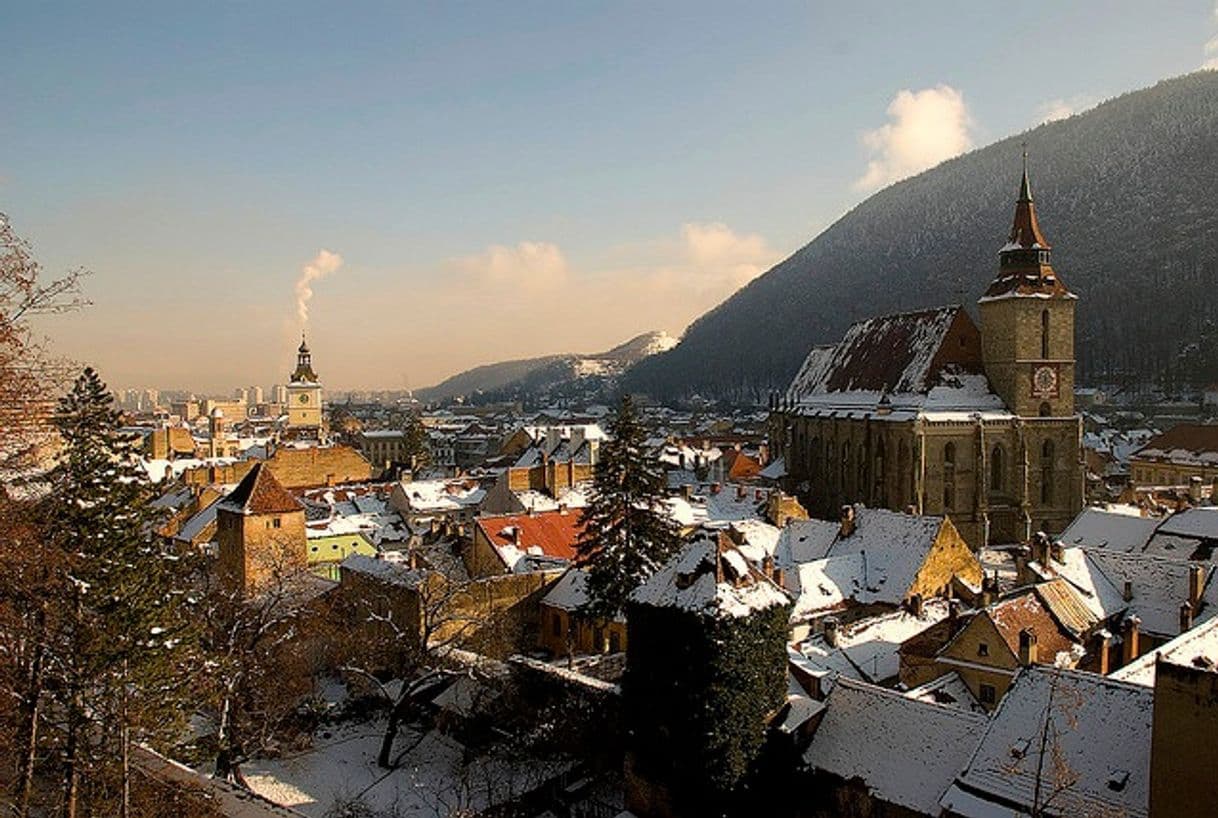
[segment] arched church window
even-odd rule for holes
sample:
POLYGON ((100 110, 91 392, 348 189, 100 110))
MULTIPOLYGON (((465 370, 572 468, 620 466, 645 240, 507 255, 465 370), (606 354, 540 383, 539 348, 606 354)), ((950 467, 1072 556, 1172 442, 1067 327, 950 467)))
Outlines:
POLYGON ((1051 405, 1047 402, 1041 402, 1039 409, 1039 417, 1052 417, 1052 409, 1051 405))
POLYGON ((1000 444, 996 444, 991 451, 990 472, 990 488, 991 492, 1000 492, 1004 490, 1004 478, 1006 466, 1005 461, 1005 452, 1003 448, 1000 444))
POLYGON ((1047 440, 1042 444, 1041 457, 1041 504, 1049 504, 1053 502, 1054 492, 1054 466, 1055 448, 1052 440, 1047 440))

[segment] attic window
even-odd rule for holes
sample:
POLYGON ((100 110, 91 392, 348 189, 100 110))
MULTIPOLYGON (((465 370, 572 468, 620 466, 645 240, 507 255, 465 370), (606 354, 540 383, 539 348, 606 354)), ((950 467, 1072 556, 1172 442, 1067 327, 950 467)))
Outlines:
POLYGON ((1130 774, 1128 770, 1116 769, 1111 772, 1107 782, 1107 787, 1114 792, 1121 792, 1125 790, 1130 774))
POLYGON ((1013 759, 1021 759, 1026 756, 1029 745, 1029 741, 1025 739, 1021 739, 1012 746, 1010 752, 1013 759))
POLYGON ((978 644, 977 653, 978 656, 989 656, 988 643, 982 642, 978 644))

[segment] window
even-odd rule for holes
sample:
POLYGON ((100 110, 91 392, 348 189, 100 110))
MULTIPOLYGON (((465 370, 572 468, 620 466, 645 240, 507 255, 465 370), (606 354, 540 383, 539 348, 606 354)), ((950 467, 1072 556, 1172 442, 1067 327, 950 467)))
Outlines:
POLYGON ((996 702, 996 690, 992 685, 981 683, 979 689, 979 700, 982 704, 991 705, 996 702))
POLYGON ((1001 445, 995 445, 991 451, 990 472, 990 488, 991 492, 1001 492, 1004 487, 1005 461, 1005 452, 1001 445))
POLYGON ((619 632, 615 630, 611 630, 609 639, 610 649, 610 653, 617 653, 621 652, 621 638, 619 632))
POLYGON ((955 481, 956 447, 954 442, 949 442, 944 445, 943 456, 943 509, 948 512, 955 507, 955 481))
POLYGON ((281 518, 277 517, 273 519, 271 524, 273 528, 277 529, 281 528, 281 518))
POLYGON ((982 642, 978 644, 977 655, 984 657, 989 656, 988 643, 982 642))
POLYGON ((1039 409, 1039 417, 1052 417, 1052 410, 1051 405, 1047 402, 1041 402, 1039 409))
POLYGON ((1052 440, 1047 440, 1042 444, 1041 459, 1041 504, 1049 504, 1053 502, 1054 492, 1054 464, 1055 448, 1052 440))
POLYGON ((1041 359, 1049 359, 1049 328, 1050 320, 1049 311, 1046 309, 1042 311, 1041 320, 1041 359))
POLYGON ((552 634, 555 636, 562 636, 562 620, 560 614, 555 613, 552 618, 552 634))

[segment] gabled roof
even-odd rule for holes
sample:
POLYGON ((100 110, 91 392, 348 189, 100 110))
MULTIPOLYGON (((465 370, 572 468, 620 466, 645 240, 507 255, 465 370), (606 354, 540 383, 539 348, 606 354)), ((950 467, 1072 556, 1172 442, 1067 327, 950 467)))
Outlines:
POLYGON ((942 360, 939 353, 948 332, 958 322, 972 327, 972 321, 960 307, 954 306, 881 316, 854 323, 826 361, 827 347, 814 348, 800 373, 807 378, 801 393, 824 393, 866 391, 882 393, 925 393, 935 384, 941 367, 949 363, 967 363, 977 372, 977 360, 942 360), (819 377, 809 378, 812 368, 819 377))
POLYGON ((999 601, 983 611, 990 619, 1013 655, 1018 657, 1020 632, 1026 629, 1031 630, 1036 635, 1039 661, 1052 664, 1059 653, 1070 653, 1076 644, 1076 637, 1064 628, 1052 615, 1037 593, 1027 592, 1014 597, 999 601))
POLYGON ((1060 535, 1059 540, 1069 546, 1096 546, 1124 552, 1142 552, 1161 521, 1156 519, 1106 511, 1094 508, 1085 508, 1060 535))
POLYGON ((582 530, 579 524, 581 515, 577 512, 550 511, 531 514, 489 515, 476 518, 476 524, 510 570, 516 568, 520 559, 532 556, 568 562, 576 558, 575 545, 582 530))
POLYGON ((1022 669, 1001 702, 964 772, 941 800, 942 807, 965 818, 990 818, 997 815, 1026 815, 1031 811, 1039 767, 1042 796, 1059 789, 1045 813, 1056 816, 1109 815, 1146 816, 1148 808, 1153 690, 1091 673, 1034 665, 1022 669), (1041 766, 1041 742, 1046 718, 1050 721, 1044 761, 1041 766), (1067 768, 1055 773, 1054 756, 1062 758, 1067 768), (1075 780, 1063 788, 1064 777, 1075 780))
POLYGON ((220 509, 246 514, 280 514, 303 510, 302 504, 280 484, 266 463, 259 462, 254 465, 232 492, 225 497, 219 504, 220 509))
POLYGON ((633 602, 654 607, 681 609, 693 614, 717 618, 744 617, 757 611, 788 604, 789 600, 779 587, 751 565, 745 556, 732 544, 724 532, 706 532, 683 549, 680 553, 633 592, 631 598, 633 602))
POLYGON ((1151 438, 1139 449, 1132 454, 1133 458, 1162 460, 1183 465, 1205 465, 1212 466, 1218 463, 1218 424, 1180 423, 1168 430, 1151 438))
POLYGON ((987 720, 984 716, 961 709, 922 701, 883 688, 842 677, 827 698, 825 714, 803 758, 807 766, 847 780, 860 779, 871 794, 883 801, 926 815, 939 815, 939 800, 966 763, 987 720))

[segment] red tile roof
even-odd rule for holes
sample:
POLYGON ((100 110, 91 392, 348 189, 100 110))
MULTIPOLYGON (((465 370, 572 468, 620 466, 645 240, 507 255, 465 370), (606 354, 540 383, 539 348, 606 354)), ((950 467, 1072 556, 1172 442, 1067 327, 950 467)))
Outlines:
POLYGON ((1075 643, 1041 601, 1037 593, 1027 592, 1015 597, 1006 599, 992 605, 986 612, 1014 655, 1019 656, 1019 635, 1022 630, 1029 629, 1036 635, 1038 646, 1038 661, 1051 664, 1058 653, 1071 651, 1075 643))
POLYGON ((544 556, 571 561, 575 558, 575 544, 581 534, 580 513, 572 511, 550 511, 531 514, 481 516, 475 521, 490 543, 497 547, 514 546, 525 553, 536 546, 544 556))

